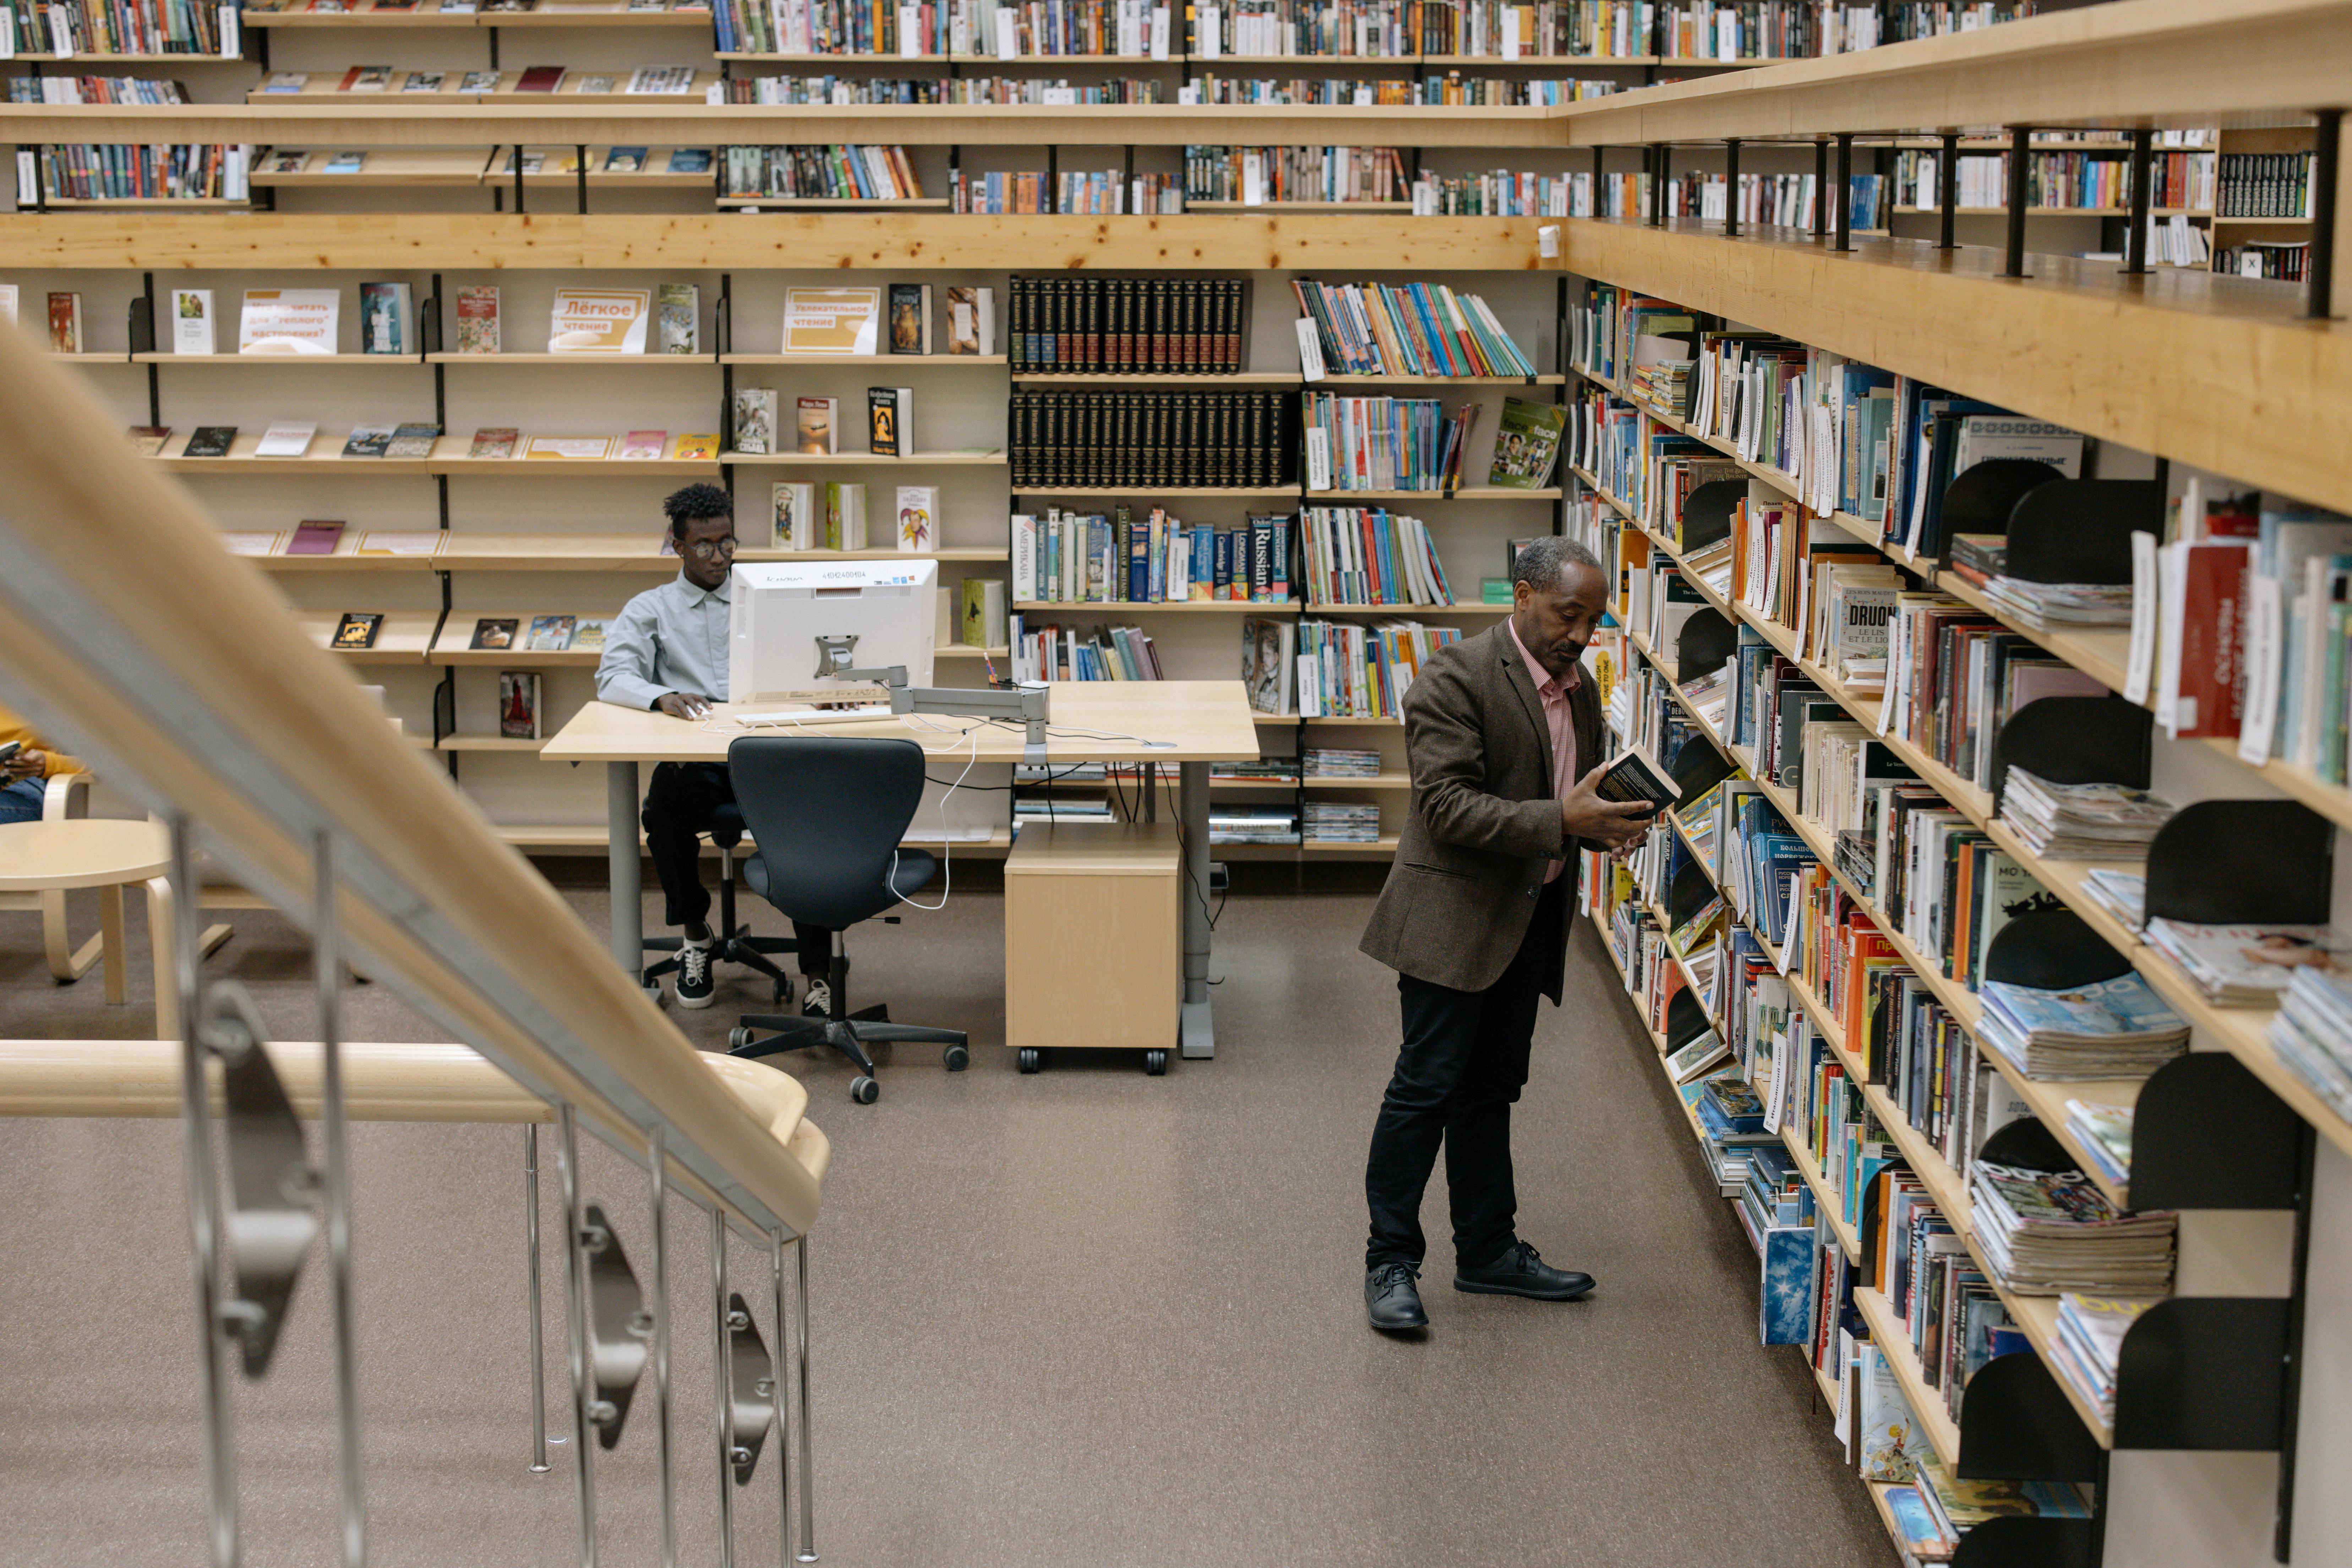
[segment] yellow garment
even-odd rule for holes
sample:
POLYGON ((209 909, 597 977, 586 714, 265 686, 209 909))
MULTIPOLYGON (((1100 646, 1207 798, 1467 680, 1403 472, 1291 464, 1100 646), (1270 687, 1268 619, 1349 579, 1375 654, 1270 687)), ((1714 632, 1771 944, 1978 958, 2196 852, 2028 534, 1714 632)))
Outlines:
POLYGON ((47 756, 43 777, 88 771, 81 762, 49 746, 37 736, 19 715, 4 706, 0 706, 0 745, 11 741, 21 741, 25 749, 40 751, 47 756))

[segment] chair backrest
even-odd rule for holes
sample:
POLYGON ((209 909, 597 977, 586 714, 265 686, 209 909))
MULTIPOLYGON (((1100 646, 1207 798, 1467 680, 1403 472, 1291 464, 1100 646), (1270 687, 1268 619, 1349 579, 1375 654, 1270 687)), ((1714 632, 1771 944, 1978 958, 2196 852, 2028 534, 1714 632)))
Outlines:
POLYGON ((729 769, 738 803, 765 874, 761 896, 792 919, 840 931, 897 903, 887 883, 893 858, 920 803, 925 783, 925 753, 916 742, 902 739, 757 735, 738 737, 729 747, 729 769))

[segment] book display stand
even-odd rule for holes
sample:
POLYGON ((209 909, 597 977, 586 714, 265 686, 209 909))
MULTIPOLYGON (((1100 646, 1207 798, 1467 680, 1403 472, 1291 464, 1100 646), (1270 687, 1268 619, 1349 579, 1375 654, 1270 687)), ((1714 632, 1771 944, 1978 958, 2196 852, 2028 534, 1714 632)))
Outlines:
POLYGON ((2020 767, 2049 782, 2063 784, 2112 784, 2140 790, 2149 787, 2153 744, 2153 716, 2145 709, 2117 697, 2053 696, 2041 698, 2016 710, 2000 727, 1994 742, 1991 798, 1998 807, 2010 767, 2020 767))

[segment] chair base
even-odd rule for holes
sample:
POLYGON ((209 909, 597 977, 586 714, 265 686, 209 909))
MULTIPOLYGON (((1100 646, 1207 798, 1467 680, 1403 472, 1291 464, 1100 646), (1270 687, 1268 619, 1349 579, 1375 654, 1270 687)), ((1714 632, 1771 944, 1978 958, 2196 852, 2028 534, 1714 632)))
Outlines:
MULTIPOLYGON (((769 976, 774 983, 773 999, 779 1005, 789 1000, 793 984, 787 972, 769 960, 772 955, 798 952, 798 943, 795 938, 754 936, 747 923, 738 924, 736 918, 734 844, 719 843, 722 873, 719 888, 718 938, 710 953, 714 963, 736 963, 769 976)), ((647 990, 658 990, 658 980, 679 970, 680 961, 673 956, 642 969, 641 983, 647 990)), ((683 937, 653 937, 643 939, 642 947, 646 952, 677 952, 684 944, 683 937)))
MULTIPOLYGON (((854 1101, 868 1105, 879 1097, 874 1061, 865 1046, 902 1042, 941 1045, 944 1064, 950 1071, 962 1071, 969 1064, 968 1035, 963 1031, 889 1022, 887 1006, 877 1005, 830 1018, 780 1015, 743 1015, 729 1036, 730 1055, 754 1058, 803 1049, 832 1048, 860 1070, 849 1089, 854 1101)), ((829 985, 836 1006, 845 1005, 848 961, 838 950, 833 956, 829 985)))

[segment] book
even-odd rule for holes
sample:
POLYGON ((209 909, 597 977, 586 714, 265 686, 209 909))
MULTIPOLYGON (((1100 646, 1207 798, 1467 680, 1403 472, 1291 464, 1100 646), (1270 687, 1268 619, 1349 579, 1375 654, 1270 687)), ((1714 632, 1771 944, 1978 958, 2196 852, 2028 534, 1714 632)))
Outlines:
POLYGON ((337 349, 340 289, 271 289, 245 290, 240 317, 237 352, 241 354, 332 354, 337 349))
POLYGON ((395 428, 383 454, 388 458, 417 459, 433 457, 441 432, 440 426, 429 423, 403 423, 395 428))
POLYGON ((2147 942, 2179 964, 2212 1001, 2221 1006, 2267 1006, 2275 1003, 2299 968, 2311 968, 2331 977, 2342 976, 2352 963, 2352 945, 2330 926, 2287 924, 2200 924, 2157 917, 2147 921, 2147 942))
POLYGON ((531 671, 500 671, 499 677, 499 733, 502 738, 536 740, 541 738, 541 676, 531 671))
POLYGON ((629 174, 642 172, 647 152, 646 148, 639 146, 624 147, 616 146, 608 150, 604 172, 610 174, 629 174))
POLYGON ((362 282, 360 286, 362 314, 362 352, 371 354, 404 355, 415 353, 409 284, 400 282, 362 282))
POLYGON ((1900 1548, 1906 1556, 1920 1563, 1948 1562, 1958 1543, 1937 1523, 1916 1486, 1906 1485, 1891 1487, 1883 1496, 1887 1516, 1893 1521, 1900 1548))
POLYGON ((882 310, 882 289, 875 287, 823 288, 798 286, 786 288, 782 348, 783 353, 872 356, 877 352, 879 321, 882 310))
POLYGON ((445 536, 438 531, 370 531, 361 534, 354 553, 362 555, 403 556, 429 556, 436 552, 445 536))
POLYGON ((618 448, 614 455, 619 460, 652 460, 663 458, 668 445, 668 433, 661 430, 629 431, 621 438, 618 448))
POLYGON ((677 437, 671 455, 674 459, 707 461, 715 460, 719 454, 719 439, 716 433, 683 434, 677 437))
POLYGON ((535 435, 525 438, 520 456, 527 460, 602 460, 609 458, 612 441, 610 437, 535 435))
POLYGON ((1297 627, 1289 621, 1246 618, 1242 628, 1242 678, 1250 709, 1256 712, 1284 716, 1297 710, 1293 650, 1297 627))
POLYGON ((381 92, 390 89, 393 68, 386 66, 355 66, 349 68, 338 85, 337 90, 343 92, 381 92))
POLYGON ((577 652, 601 652, 606 641, 609 621, 607 617, 581 617, 575 621, 571 650, 577 652))
POLYGON ((51 291, 48 295, 48 324, 49 346, 52 353, 72 354, 83 352, 82 297, 79 291, 51 291))
POLYGON ((994 352, 994 289, 976 286, 950 286, 946 292, 949 329, 949 353, 952 355, 992 355, 994 352))
POLYGON ((341 614, 330 642, 331 648, 339 651, 366 650, 373 647, 384 618, 382 612, 346 612, 341 614))
POLYGON ((136 452, 142 457, 156 457, 161 455, 172 433, 172 426, 131 426, 127 433, 136 452))
POLYGON ((391 440, 398 426, 393 425, 372 423, 360 423, 352 427, 341 455, 347 458, 380 458, 385 456, 391 440))
POLYGON ((488 93, 498 89, 502 73, 497 70, 468 71, 461 78, 458 91, 465 94, 488 93))
MULTIPOLYGON (((277 174, 301 174, 308 165, 311 155, 308 150, 280 148, 272 150, 264 161, 260 172, 277 174)), ((264 88, 266 91, 281 90, 274 86, 264 88)), ((299 90, 298 87, 288 90, 299 90)))
POLYGON ((304 455, 315 435, 318 426, 315 422, 278 422, 267 426, 255 449, 255 457, 299 458, 304 455))
POLYGON ((896 542, 898 550, 908 552, 929 552, 938 546, 940 491, 937 486, 902 486, 896 489, 896 542))
POLYGON ((1731 1047, 1714 1028, 1708 1028, 1666 1056, 1665 1064, 1672 1081, 1678 1086, 1687 1083, 1729 1056, 1731 1047))
POLYGON ((298 525, 285 548, 287 555, 331 556, 335 553, 346 526, 342 521, 303 521, 298 525))
POLYGON ((658 351, 665 354, 692 355, 699 353, 699 301, 698 285, 664 283, 657 289, 658 329, 658 351))
POLYGON ((1568 411, 1559 405, 1529 403, 1517 398, 1505 399, 1487 482, 1501 489, 1539 489, 1549 484, 1568 411))
POLYGON ((566 68, 543 66, 524 68, 513 89, 518 92, 552 93, 558 90, 567 75, 566 68))
POLYGON ((931 352, 931 286, 928 284, 892 284, 888 285, 889 353, 929 355, 931 352))
POLYGON ((604 74, 591 74, 580 79, 574 89, 576 93, 583 95, 594 95, 610 94, 614 90, 615 77, 604 74))
POLYGON ((795 439, 797 452, 814 455, 836 455, 837 447, 838 400, 833 397, 801 396, 796 399, 795 439))
MULTIPOLYGON (((308 73, 279 71, 271 73, 265 80, 260 90, 269 93, 299 93, 307 88, 308 73)), ((308 152, 279 150, 274 155, 271 172, 283 173, 299 172, 302 163, 307 162, 308 152), (281 161, 290 157, 295 161, 289 168, 281 161)))
POLYGON ((1639 746, 1630 746, 1610 764, 1596 785, 1595 794, 1602 799, 1621 803, 1642 803, 1650 805, 1653 815, 1681 799, 1681 791, 1669 775, 1639 746))
POLYGON ((869 388, 867 392, 869 449, 874 455, 898 458, 911 456, 914 449, 911 431, 912 389, 903 388, 869 388))
POLYGON ((965 647, 984 648, 1006 646, 1009 634, 1006 592, 1008 585, 1003 579, 966 577, 961 584, 961 614, 958 626, 958 640, 965 647))
POLYGON ((175 288, 171 291, 173 327, 172 352, 177 354, 210 355, 215 353, 213 291, 209 289, 175 288))
POLYGON ((706 174, 712 171, 714 159, 712 150, 706 148, 679 148, 673 150, 667 162, 667 172, 673 174, 706 174))
POLYGON ((326 174, 356 174, 362 172, 367 155, 363 150, 346 150, 331 153, 320 172, 326 174))
POLYGON ((867 549, 866 511, 866 487, 860 481, 830 481, 824 485, 825 543, 826 549, 856 551, 867 549))
POLYGON ((814 484, 811 482, 775 482, 772 487, 772 505, 773 521, 772 545, 776 550, 806 551, 818 548, 821 519, 817 511, 814 484))
POLYGON ((437 71, 409 71, 404 78, 400 89, 404 92, 440 93, 446 79, 446 73, 437 71))
POLYGON ((513 647, 520 623, 516 617, 483 617, 477 620, 468 647, 474 650, 506 650, 513 647))
POLYGON ((539 615, 532 617, 524 644, 525 651, 542 652, 560 652, 568 650, 572 639, 575 618, 567 615, 539 615))
POLYGON ((192 432, 181 456, 194 458, 226 458, 236 435, 236 426, 201 426, 192 432))
POLYGON ((777 395, 772 388, 737 387, 733 404, 734 447, 737 452, 753 455, 769 455, 777 452, 777 395))
POLYGON ((551 319, 549 352, 554 353, 611 354, 641 354, 646 352, 647 320, 652 300, 652 290, 642 289, 609 289, 572 287, 556 289, 551 319))
POLYGON ((477 430, 472 438, 467 454, 469 458, 499 459, 510 458, 515 455, 520 434, 517 429, 507 427, 484 427, 477 430))
POLYGON ((285 536, 282 531, 224 531, 218 536, 224 549, 232 555, 251 556, 264 556, 275 553, 285 536))

